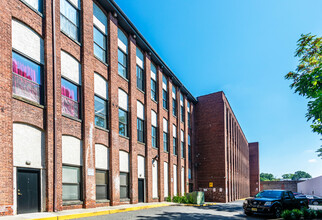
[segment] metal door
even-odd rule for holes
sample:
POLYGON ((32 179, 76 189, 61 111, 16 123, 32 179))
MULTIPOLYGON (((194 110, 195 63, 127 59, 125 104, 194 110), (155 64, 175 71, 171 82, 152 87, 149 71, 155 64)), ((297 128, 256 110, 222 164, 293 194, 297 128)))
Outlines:
POLYGON ((17 174, 17 210, 18 214, 26 213, 39 212, 40 210, 40 172, 39 170, 29 169, 19 169, 18 167, 17 174))

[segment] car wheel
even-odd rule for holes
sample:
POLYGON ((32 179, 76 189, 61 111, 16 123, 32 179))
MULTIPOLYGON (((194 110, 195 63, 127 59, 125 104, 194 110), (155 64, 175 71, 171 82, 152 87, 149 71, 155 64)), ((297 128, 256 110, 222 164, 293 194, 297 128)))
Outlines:
POLYGON ((316 200, 315 202, 314 200, 313 205, 318 205, 319 204, 316 200))
POLYGON ((281 214, 282 210, 280 206, 276 206, 274 209, 274 217, 276 218, 280 218, 281 216, 281 214))

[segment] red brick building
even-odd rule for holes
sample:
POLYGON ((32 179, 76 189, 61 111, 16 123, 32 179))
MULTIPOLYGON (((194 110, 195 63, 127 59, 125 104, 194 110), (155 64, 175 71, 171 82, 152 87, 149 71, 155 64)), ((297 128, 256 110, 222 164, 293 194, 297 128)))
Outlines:
MULTIPOLYGON (((130 203, 164 201, 167 197, 198 189, 207 181, 196 165, 195 160, 200 151, 196 140, 198 119, 199 115, 206 114, 207 104, 202 114, 203 101, 196 100, 171 71, 117 5, 111 0, 84 1, 80 0, 14 0, 0 2, 0 144, 0 215, 8 215, 20 213, 94 207, 125 204, 130 203), (195 114, 196 106, 199 113, 195 114)), ((227 193, 230 201, 249 194, 249 184, 244 184, 238 195, 227 193)), ((220 172, 234 174, 236 166, 225 164, 220 172)), ((244 168, 243 179, 248 181, 248 166, 244 168)), ((226 160, 219 152, 213 158, 226 160)), ((233 182, 229 182, 231 189, 238 186, 233 182)), ((242 161, 248 164, 248 156, 244 156, 242 161)), ((227 157, 230 161, 237 161, 238 154, 234 154, 237 160, 227 157)), ((244 145, 247 140, 242 136, 244 145)))
POLYGON ((257 149, 250 148, 247 140, 232 110, 226 97, 222 91, 208 95, 198 97, 198 102, 195 109, 195 134, 196 140, 195 144, 196 164, 196 188, 205 192, 205 197, 206 201, 213 201, 228 202, 247 197, 250 195, 250 189, 253 193, 253 182, 256 182, 258 191, 258 181, 255 177, 259 177, 258 148, 258 142, 257 149), (253 165, 258 167, 253 169, 253 165))

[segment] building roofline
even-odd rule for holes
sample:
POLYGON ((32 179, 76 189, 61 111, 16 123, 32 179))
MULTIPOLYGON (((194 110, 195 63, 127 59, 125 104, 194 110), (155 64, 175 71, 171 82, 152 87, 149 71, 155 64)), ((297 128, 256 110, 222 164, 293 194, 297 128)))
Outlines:
POLYGON ((181 82, 171 70, 168 66, 161 58, 147 41, 131 21, 125 14, 117 4, 114 0, 104 0, 104 2, 110 3, 110 4, 116 13, 123 19, 124 19, 124 22, 120 22, 124 25, 125 25, 129 26, 127 28, 123 27, 123 28, 127 29, 131 29, 132 33, 130 34, 134 34, 138 37, 136 38, 138 45, 144 47, 140 49, 144 49, 148 52, 151 52, 151 59, 153 59, 156 63, 157 61, 162 68, 163 66, 163 72, 167 74, 180 89, 183 93, 187 95, 187 98, 191 101, 196 104, 197 103, 197 99, 193 96, 181 82))

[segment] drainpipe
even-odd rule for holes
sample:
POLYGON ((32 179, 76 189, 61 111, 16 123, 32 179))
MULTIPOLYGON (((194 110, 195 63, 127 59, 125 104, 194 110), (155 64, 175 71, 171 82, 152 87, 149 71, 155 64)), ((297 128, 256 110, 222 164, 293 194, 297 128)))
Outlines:
POLYGON ((57 206, 56 208, 57 202, 56 203, 57 198, 57 194, 56 190, 57 180, 56 170, 57 166, 56 167, 57 159, 57 138, 56 119, 57 121, 56 114, 56 38, 55 17, 55 0, 52 0, 52 36, 53 64, 53 86, 54 90, 53 95, 53 112, 54 116, 53 125, 54 126, 53 133, 53 139, 54 137, 53 143, 54 147, 53 152, 54 156, 53 161, 53 211, 56 212, 57 210, 57 206))

